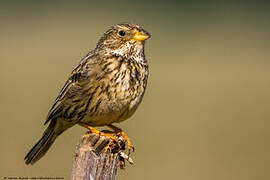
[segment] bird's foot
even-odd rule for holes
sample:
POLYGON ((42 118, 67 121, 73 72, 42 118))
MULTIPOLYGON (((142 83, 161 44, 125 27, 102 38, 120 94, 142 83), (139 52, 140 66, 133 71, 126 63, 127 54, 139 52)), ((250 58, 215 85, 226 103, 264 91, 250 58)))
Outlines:
POLYGON ((92 133, 99 134, 100 136, 109 137, 107 138, 111 139, 117 143, 118 143, 119 146, 121 150, 125 150, 127 146, 128 154, 130 154, 131 149, 134 153, 135 148, 134 147, 131 143, 130 139, 129 138, 121 129, 117 127, 112 125, 109 125, 107 126, 114 130, 114 132, 108 131, 100 131, 95 128, 83 123, 80 123, 78 124, 86 128, 92 133), (120 142, 118 141, 122 141, 118 138, 122 137, 124 142, 120 142), (119 144, 124 144, 124 147, 123 147, 119 144))
POLYGON ((106 132, 108 131, 104 132, 100 131, 95 128, 82 123, 78 124, 88 129, 90 132, 95 134, 99 134, 99 136, 103 136, 108 138, 114 141, 118 144, 119 144, 118 142, 118 138, 116 137, 114 132, 106 132))
POLYGON ((91 132, 89 133, 97 134, 100 136, 106 137, 107 138, 111 140, 111 143, 108 144, 112 151, 118 152, 119 156, 120 168, 123 169, 126 167, 125 162, 126 161, 131 164, 133 164, 133 160, 130 158, 130 154, 131 150, 133 153, 135 149, 130 140, 128 136, 119 128, 115 126, 111 125, 107 126, 114 130, 114 132, 106 130, 100 131, 95 128, 83 123, 80 123, 78 124, 86 128, 91 132), (124 152, 127 148, 127 154, 124 153, 123 150, 124 152))
POLYGON ((124 145, 125 143, 125 145, 122 150, 125 150, 127 147, 128 153, 128 158, 130 155, 131 150, 133 153, 135 150, 134 146, 132 145, 130 140, 128 136, 119 128, 113 125, 108 125, 108 127, 109 127, 115 131, 116 135, 123 138, 125 142, 124 145))
POLYGON ((117 135, 123 138, 125 142, 127 150, 128 150, 128 156, 129 156, 131 151, 134 152, 135 150, 134 146, 132 145, 130 140, 128 136, 122 131, 118 132, 117 131, 117 135))

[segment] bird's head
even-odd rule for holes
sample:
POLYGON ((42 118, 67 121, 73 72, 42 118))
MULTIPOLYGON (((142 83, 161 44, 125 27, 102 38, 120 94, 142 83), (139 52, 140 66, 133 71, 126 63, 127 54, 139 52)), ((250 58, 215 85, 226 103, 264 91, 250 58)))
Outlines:
POLYGON ((112 27, 108 30, 105 33, 99 41, 95 51, 97 51, 105 55, 108 54, 115 54, 115 55, 127 57, 131 55, 143 53, 144 49, 144 43, 151 35, 146 31, 138 25, 134 24, 122 23, 124 24, 118 24, 112 27))

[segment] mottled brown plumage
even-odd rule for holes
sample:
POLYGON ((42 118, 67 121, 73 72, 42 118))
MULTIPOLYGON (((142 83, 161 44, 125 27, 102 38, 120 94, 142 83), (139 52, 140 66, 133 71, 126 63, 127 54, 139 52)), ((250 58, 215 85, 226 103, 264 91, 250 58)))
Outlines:
POLYGON ((144 51, 144 41, 150 37, 150 34, 137 25, 133 24, 118 24, 109 29, 102 37, 99 41, 95 49, 87 54, 74 69, 65 85, 56 99, 51 109, 48 114, 45 124, 50 123, 48 127, 41 138, 25 157, 26 164, 33 164, 45 154, 51 145, 60 134, 77 123, 83 126, 108 126, 120 131, 120 130, 110 124, 126 120, 135 112, 143 97, 147 83, 148 71, 148 64, 145 58, 144 51))

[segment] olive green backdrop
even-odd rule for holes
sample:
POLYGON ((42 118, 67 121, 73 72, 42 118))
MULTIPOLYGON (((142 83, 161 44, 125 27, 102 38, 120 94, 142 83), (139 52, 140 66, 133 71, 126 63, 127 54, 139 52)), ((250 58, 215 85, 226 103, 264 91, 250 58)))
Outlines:
POLYGON ((31 1, 0 1, 0 8, 0 134, 0 176, 61 176, 70 179, 71 168, 76 142, 87 130, 77 126, 69 130, 59 137, 46 156, 33 166, 25 166, 23 159, 27 152, 41 136, 45 128, 43 123, 49 109, 72 69, 85 54, 94 47, 101 35, 113 24, 124 22, 138 23, 151 33, 152 37, 146 44, 146 56, 150 65, 150 74, 147 92, 141 105, 133 117, 119 125, 130 137, 137 150, 132 156, 135 162, 133 166, 128 165, 127 170, 118 172, 118 180, 152 179, 215 180, 263 180, 270 179, 270 121, 270 4, 246 1, 241 2, 219 1, 123 1, 31 1))

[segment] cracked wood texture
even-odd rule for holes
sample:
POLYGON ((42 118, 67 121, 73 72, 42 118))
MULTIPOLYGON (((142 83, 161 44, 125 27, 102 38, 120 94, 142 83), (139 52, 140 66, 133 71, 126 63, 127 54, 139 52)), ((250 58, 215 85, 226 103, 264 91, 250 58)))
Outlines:
POLYGON ((120 169, 121 167, 121 163, 123 159, 119 154, 121 149, 125 146, 125 142, 118 136, 119 144, 106 137, 102 136, 98 134, 88 132, 83 135, 76 147, 74 160, 72 170, 72 174, 71 179, 74 180, 114 180, 116 175, 117 169, 120 163, 120 169))

